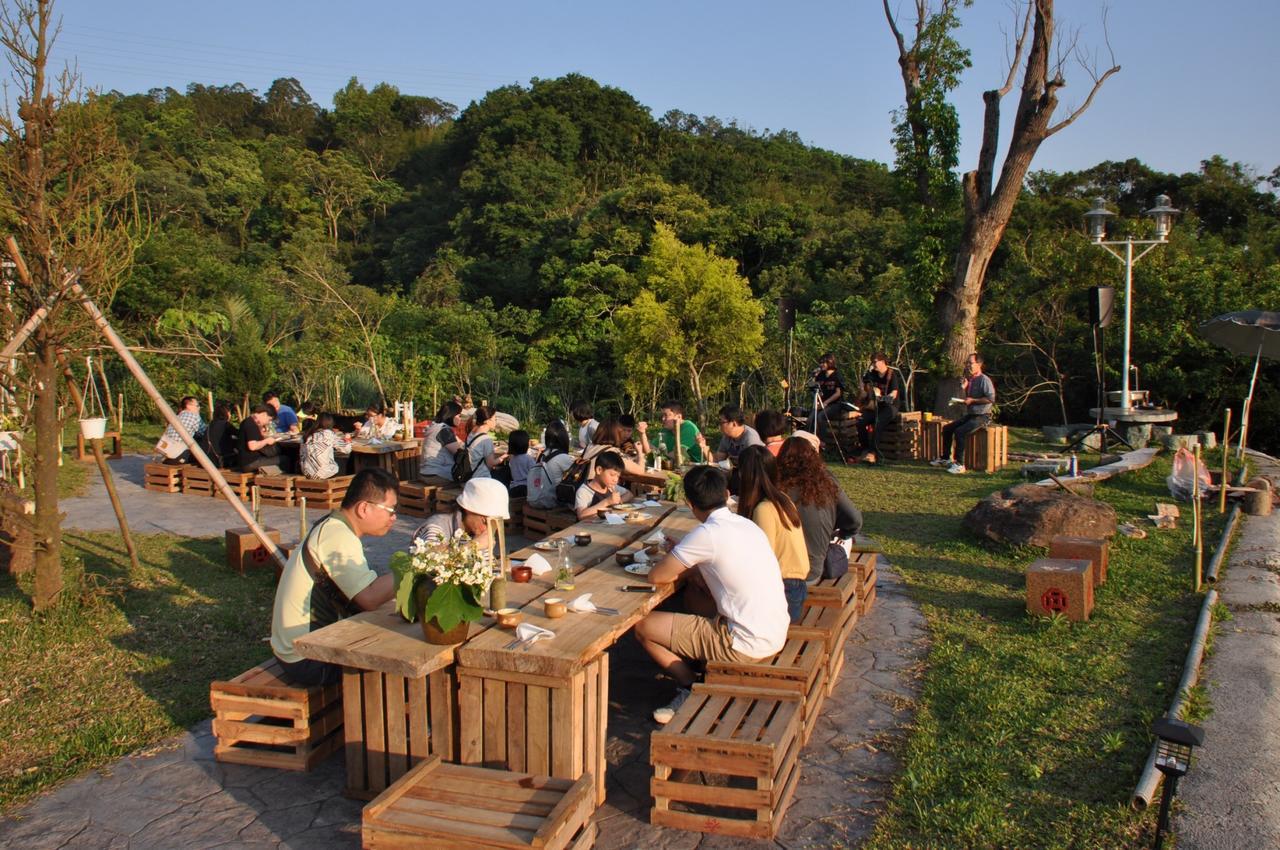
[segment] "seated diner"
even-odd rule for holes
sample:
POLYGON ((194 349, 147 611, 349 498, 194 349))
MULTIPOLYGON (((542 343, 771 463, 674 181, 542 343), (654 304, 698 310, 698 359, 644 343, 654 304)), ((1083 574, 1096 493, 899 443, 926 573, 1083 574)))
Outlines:
POLYGON ((619 485, 625 462, 620 453, 614 452, 604 452, 594 459, 594 476, 576 489, 574 509, 579 520, 583 520, 595 517, 614 506, 632 500, 632 493, 619 485))

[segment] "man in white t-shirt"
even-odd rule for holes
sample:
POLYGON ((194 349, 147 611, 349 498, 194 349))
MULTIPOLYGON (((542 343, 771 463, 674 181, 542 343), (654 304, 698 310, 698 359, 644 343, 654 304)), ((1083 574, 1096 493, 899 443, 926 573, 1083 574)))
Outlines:
POLYGON ((686 660, 749 662, 770 658, 783 648, 790 623, 779 564, 763 531, 748 518, 736 515, 727 508, 728 477, 719 467, 698 465, 683 477, 686 498, 700 524, 649 572, 649 582, 660 585, 675 581, 687 570, 698 569, 719 611, 716 618, 655 611, 635 626, 636 637, 658 665, 680 685, 673 703, 654 712, 654 720, 665 725, 688 696, 695 677, 686 660))

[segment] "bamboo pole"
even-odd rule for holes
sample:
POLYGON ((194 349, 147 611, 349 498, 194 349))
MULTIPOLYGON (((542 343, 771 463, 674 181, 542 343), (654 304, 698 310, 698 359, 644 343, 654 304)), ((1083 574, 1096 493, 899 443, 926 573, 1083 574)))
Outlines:
POLYGON ((1195 450, 1194 467, 1193 515, 1195 548, 1194 557, 1194 591, 1199 593, 1202 583, 1203 545, 1202 515, 1203 511, 1199 475, 1201 467, 1201 448, 1198 443, 1195 450))
POLYGON ((107 408, 106 414, 111 419, 121 420, 117 413, 119 408, 115 405, 112 396, 111 389, 103 365, 103 359, 100 357, 95 360, 99 376, 102 382, 107 408))
POLYGON ((124 396, 121 392, 117 397, 118 432, 123 440, 124 428, 125 411, 124 402, 124 396))
POLYGON ((269 553, 273 556, 283 569, 285 560, 276 543, 247 510, 208 456, 181 424, 173 410, 149 378, 144 370, 101 312, 88 297, 78 282, 72 282, 71 291, 105 337, 121 358, 130 372, 157 407, 168 424, 173 426, 188 448, 197 462, 211 477, 216 487, 269 553))
POLYGON ((1229 430, 1231 422, 1232 412, 1228 407, 1225 412, 1222 446, 1222 474, 1219 501, 1219 513, 1226 513, 1226 501, 1229 482, 1229 430))
POLYGON ((209 420, 212 421, 214 414, 214 400, 212 391, 207 391, 207 399, 209 414, 209 420))
MULTIPOLYGON (((96 463, 105 486, 120 529, 123 541, 131 563, 132 569, 138 573, 141 569, 136 548, 132 538, 127 518, 114 483, 114 479, 106 462, 102 446, 102 439, 96 438, 90 441, 96 463)), ((64 354, 58 353, 58 357, 72 397, 78 407, 83 408, 83 398, 76 384, 75 376, 64 354)))
POLYGON ((299 540, 301 541, 305 539, 307 531, 307 501, 305 495, 299 498, 299 540))

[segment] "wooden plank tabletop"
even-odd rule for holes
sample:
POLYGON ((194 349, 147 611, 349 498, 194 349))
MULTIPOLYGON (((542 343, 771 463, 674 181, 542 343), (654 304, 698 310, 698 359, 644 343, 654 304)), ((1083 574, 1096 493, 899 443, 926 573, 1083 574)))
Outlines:
MULTIPOLYGON (((395 611, 393 599, 374 611, 363 612, 310 633, 295 641, 295 650, 303 657, 350 667, 419 679, 454 662, 454 647, 430 644, 425 641, 420 623, 408 623, 395 611)), ((470 631, 474 635, 488 626, 473 623, 470 631)))
POLYGON ((417 448, 422 441, 415 439, 409 440, 384 440, 376 445, 371 445, 367 441, 353 440, 350 445, 351 451, 358 454, 383 454, 417 448))
MULTIPOLYGON (((629 593, 618 590, 623 585, 644 583, 644 578, 627 573, 612 557, 578 575, 573 590, 564 592, 549 590, 542 596, 562 596, 568 601, 590 592, 596 605, 619 609, 618 616, 571 612, 553 621, 542 616, 540 599, 533 600, 525 606, 523 620, 556 632, 557 637, 534 643, 527 652, 502 648, 513 639, 510 630, 493 629, 474 637, 457 650, 459 666, 568 678, 595 658, 675 590, 671 585, 661 586, 653 593, 629 593)), ((690 510, 685 506, 668 514, 658 526, 664 533, 678 541, 699 525, 690 510)))

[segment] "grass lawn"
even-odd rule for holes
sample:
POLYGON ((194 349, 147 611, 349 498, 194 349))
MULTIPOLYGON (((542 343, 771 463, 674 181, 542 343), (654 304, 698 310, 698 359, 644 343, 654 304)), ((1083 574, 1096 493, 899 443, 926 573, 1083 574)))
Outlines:
MULTIPOLYGON (((1099 588, 1092 620, 1082 624, 1029 617, 1025 611, 1024 569, 1044 550, 984 544, 962 529, 960 517, 984 495, 1020 480, 1017 464, 999 474, 952 476, 918 463, 840 470, 836 472, 865 514, 867 531, 881 543, 927 617, 931 643, 914 725, 900 754, 905 766, 868 848, 1136 848, 1153 827, 1154 809, 1143 817, 1130 810, 1128 800, 1151 744, 1147 726, 1169 706, 1201 601, 1191 590, 1192 559, 1189 515, 1177 531, 1150 532, 1145 540, 1113 540, 1108 583, 1099 588)), ((1121 521, 1153 514, 1155 500, 1167 501, 1168 458, 1160 458, 1148 469, 1101 484, 1094 495, 1114 505, 1121 521)), ((1212 511, 1205 538, 1215 543, 1222 524, 1212 511)))
POLYGON ((163 535, 135 535, 143 568, 141 576, 127 576, 127 559, 118 535, 68 532, 64 536, 68 573, 67 598, 57 610, 41 619, 32 615, 26 595, 10 575, 0 576, 0 807, 9 807, 59 781, 102 765, 181 731, 209 716, 208 687, 213 679, 235 675, 270 656, 263 639, 268 636, 274 580, 268 570, 240 577, 226 570, 221 539, 192 540, 163 535))

